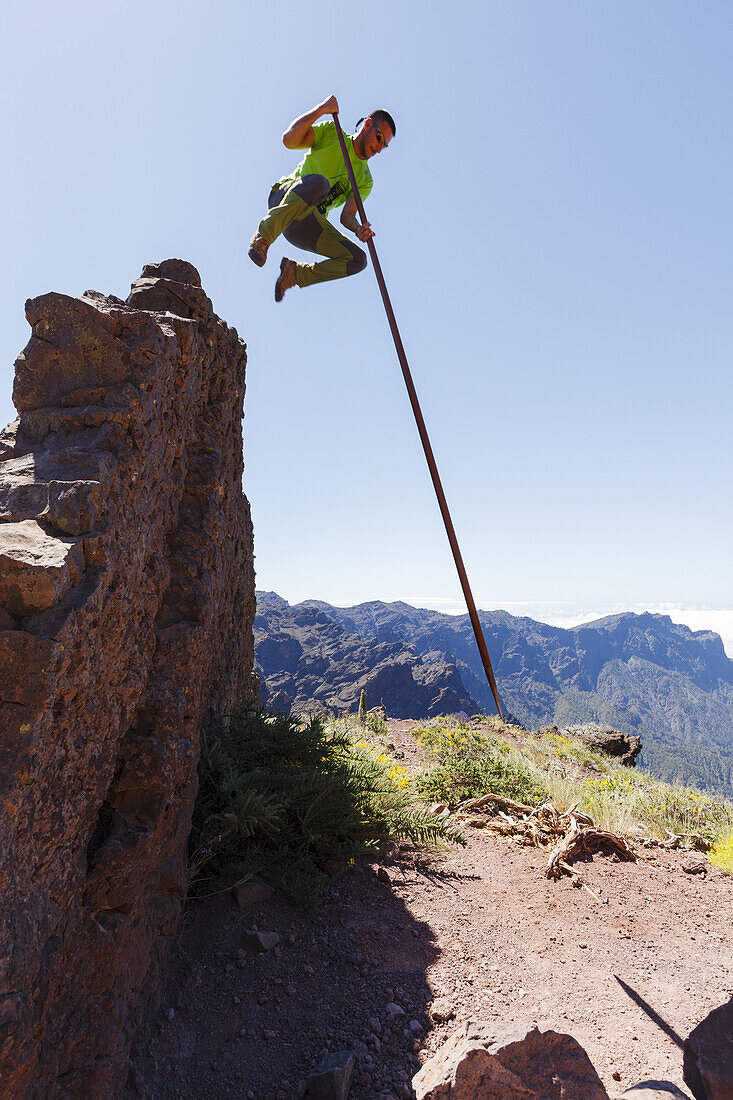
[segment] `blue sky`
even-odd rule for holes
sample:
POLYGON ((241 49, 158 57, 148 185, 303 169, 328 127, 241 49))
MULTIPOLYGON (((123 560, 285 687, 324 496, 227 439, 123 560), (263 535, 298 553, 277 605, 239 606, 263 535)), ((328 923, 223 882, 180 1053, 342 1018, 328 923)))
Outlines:
POLYGON ((279 139, 291 119, 335 91, 347 129, 375 105, 393 112, 398 136, 373 163, 375 186, 367 208, 478 605, 567 619, 618 608, 663 607, 678 617, 702 614, 733 643, 730 482, 733 143, 731 139, 733 10, 729 3, 668 0, 476 0, 430 9, 420 2, 374 3, 352 17, 343 4, 185 2, 11 3, 3 5, 0 52, 5 167, 0 184, 4 217, 0 339, 0 421, 11 421, 12 362, 29 337, 22 302, 51 289, 77 294, 89 287, 124 295, 145 262, 174 255, 195 262, 218 313, 237 327, 249 348, 245 426, 245 487, 254 513, 257 584, 294 600, 313 596, 344 604, 378 597, 459 610, 461 595, 372 273, 291 293, 277 306, 272 295, 281 242, 263 271, 246 259, 246 244, 263 213, 270 184, 297 162, 279 139))

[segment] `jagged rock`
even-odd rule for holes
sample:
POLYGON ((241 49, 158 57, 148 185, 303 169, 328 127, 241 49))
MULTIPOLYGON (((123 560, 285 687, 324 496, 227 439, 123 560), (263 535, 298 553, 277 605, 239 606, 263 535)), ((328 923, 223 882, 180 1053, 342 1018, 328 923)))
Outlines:
POLYGON ((412 1080, 417 1100, 439 1100, 445 1096, 455 1100, 610 1100, 584 1049, 571 1036, 551 1031, 541 1032, 534 1026, 501 1027, 491 1022, 467 1022, 456 1030, 443 1046, 423 1066, 412 1080))
POLYGON ((85 567, 83 548, 79 540, 50 536, 35 519, 5 524, 0 534, 0 601, 10 616, 21 616, 48 609, 59 602, 72 586, 78 584, 85 567))
POLYGON ((307 1078, 307 1095, 315 1100, 346 1100, 350 1090, 354 1070, 355 1060, 353 1054, 349 1052, 339 1052, 328 1055, 307 1078))
POLYGON ((697 1100, 733 1100, 733 999, 713 1010, 690 1034, 684 1042, 683 1066, 684 1080, 697 1100))
POLYGON ((590 748, 607 754, 618 759, 620 763, 634 768, 636 759, 642 748, 641 739, 621 732, 608 726, 601 726, 590 723, 561 729, 556 726, 547 726, 539 728, 538 733, 554 733, 559 734, 566 733, 580 740, 590 748))
POLYGON ((33 335, 16 362, 14 398, 20 417, 0 435, 0 1090, 2 1100, 44 1096, 117 1097, 125 1075, 129 1043, 144 1010, 154 1000, 165 953, 178 921, 185 889, 186 844, 195 793, 200 729, 204 721, 257 692, 252 672, 254 597, 251 522, 241 487, 245 346, 234 331, 214 315, 192 265, 173 259, 147 267, 128 302, 90 290, 80 299, 50 292, 25 304, 33 335))

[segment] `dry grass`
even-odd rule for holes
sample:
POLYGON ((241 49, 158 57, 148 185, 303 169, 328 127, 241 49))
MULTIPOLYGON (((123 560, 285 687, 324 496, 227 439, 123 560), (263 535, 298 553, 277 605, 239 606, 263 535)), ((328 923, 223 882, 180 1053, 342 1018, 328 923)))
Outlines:
POLYGON ((417 782, 427 797, 440 798, 450 803, 491 792, 534 805, 548 797, 561 814, 574 806, 593 819, 597 827, 625 837, 649 837, 664 841, 671 834, 697 834, 716 847, 720 867, 727 859, 733 869, 733 804, 727 799, 690 788, 664 783, 637 769, 625 767, 574 738, 563 734, 536 735, 503 723, 497 716, 464 720, 444 718, 418 724, 412 732, 436 761, 417 782))

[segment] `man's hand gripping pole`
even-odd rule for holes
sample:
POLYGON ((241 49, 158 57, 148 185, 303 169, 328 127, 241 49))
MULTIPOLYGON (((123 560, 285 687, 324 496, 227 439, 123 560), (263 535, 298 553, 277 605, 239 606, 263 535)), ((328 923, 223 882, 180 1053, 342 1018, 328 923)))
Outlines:
MULTIPOLYGON (((377 254, 373 239, 369 238, 366 242, 369 250, 409 397, 455 563, 484 669, 499 715, 503 716, 499 695, 490 658, 458 544, 424 421, 377 254)), ((368 221, 348 153, 338 115, 332 115, 362 225, 368 221)))

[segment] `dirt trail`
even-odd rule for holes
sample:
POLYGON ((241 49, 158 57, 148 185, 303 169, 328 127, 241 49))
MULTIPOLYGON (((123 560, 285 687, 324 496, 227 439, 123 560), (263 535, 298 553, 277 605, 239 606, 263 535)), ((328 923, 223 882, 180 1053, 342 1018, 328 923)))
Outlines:
MULTIPOLYGON (((315 916, 279 897, 241 913, 228 895, 190 904, 173 958, 162 1009, 137 1040, 126 1099, 183 1100, 190 1098, 285 1100, 299 1096, 306 1074, 327 1050, 356 1050, 359 1063, 351 1096, 358 1099, 409 1096, 411 1075, 460 1020, 530 1021, 572 1034, 586 1049, 611 1096, 645 1078, 667 1079, 683 1088, 680 1050, 618 983, 617 976, 682 1038, 712 1009, 733 995, 733 879, 717 873, 693 877, 682 872, 683 853, 655 853, 660 865, 615 863, 602 856, 589 857, 582 867, 583 879, 600 899, 564 880, 552 883, 544 878, 545 853, 470 828, 468 848, 425 858, 405 849, 378 868, 361 865, 341 879, 315 916), (279 932, 279 947, 258 956, 241 951, 244 928, 279 932), (436 998, 446 998, 456 1015, 448 1022, 433 1023, 427 1012, 436 998), (390 1015, 389 1004, 397 1004, 405 1014, 390 1015)), ((410 765, 419 752, 407 735, 408 723, 390 723, 390 734, 410 765)))

